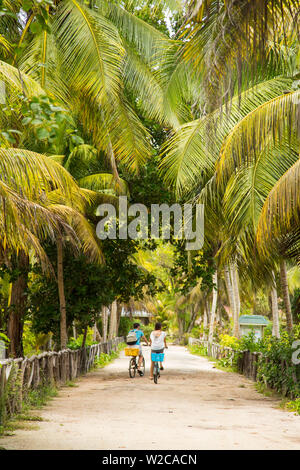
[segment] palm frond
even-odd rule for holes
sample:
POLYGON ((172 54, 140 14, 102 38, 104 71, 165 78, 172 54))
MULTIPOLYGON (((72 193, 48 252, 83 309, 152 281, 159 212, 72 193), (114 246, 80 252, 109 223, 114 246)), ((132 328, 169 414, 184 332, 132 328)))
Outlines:
POLYGON ((65 76, 65 80, 74 91, 84 88, 92 99, 105 100, 110 95, 118 96, 120 88, 120 68, 124 51, 117 29, 111 22, 98 13, 86 7, 83 1, 75 0, 66 0, 59 4, 53 23, 53 33, 56 37, 65 76))
POLYGON ((299 117, 299 107, 297 104, 300 99, 300 89, 296 91, 279 96, 261 105, 245 116, 231 131, 227 137, 221 149, 217 167, 218 176, 223 178, 232 172, 234 168, 238 168, 243 164, 247 164, 255 160, 256 156, 269 144, 271 139, 274 144, 280 140, 282 135, 284 135, 287 128, 291 134, 298 131, 297 124, 299 117))
POLYGON ((78 238, 79 246, 89 259, 92 262, 102 263, 104 260, 99 241, 96 236, 94 228, 81 213, 74 209, 68 206, 59 204, 50 204, 51 212, 58 215, 63 219, 68 221, 70 225, 76 234, 78 238))
POLYGON ((276 183, 270 192, 264 204, 258 225, 257 234, 257 241, 259 248, 262 253, 266 253, 269 249, 270 245, 277 243, 281 236, 285 235, 290 231, 294 229, 295 224, 299 225, 300 207, 300 194, 299 190, 300 178, 300 160, 297 160, 276 183))
POLYGON ((178 193, 189 190, 193 187, 199 185, 199 180, 202 172, 206 173, 207 171, 214 172, 215 163, 222 146, 224 139, 232 130, 234 126, 238 126, 241 120, 263 103, 277 96, 285 90, 291 89, 292 80, 281 77, 276 77, 249 89, 242 93, 240 97, 236 96, 232 100, 230 111, 226 113, 226 106, 222 106, 222 112, 218 109, 211 113, 189 123, 183 124, 167 141, 163 149, 163 157, 161 167, 164 177, 168 184, 175 185, 178 193))
POLYGON ((73 191, 77 189, 77 184, 70 174, 58 163, 43 155, 23 149, 7 148, 9 149, 0 148, 0 180, 4 180, 10 187, 24 195, 30 199, 38 200, 42 195, 55 189, 59 189, 67 197, 71 200, 73 191))
POLYGON ((120 178, 117 181, 112 174, 108 173, 100 173, 96 174, 92 174, 84 177, 78 180, 78 183, 81 188, 85 188, 90 190, 113 195, 129 195, 129 189, 126 181, 120 178))

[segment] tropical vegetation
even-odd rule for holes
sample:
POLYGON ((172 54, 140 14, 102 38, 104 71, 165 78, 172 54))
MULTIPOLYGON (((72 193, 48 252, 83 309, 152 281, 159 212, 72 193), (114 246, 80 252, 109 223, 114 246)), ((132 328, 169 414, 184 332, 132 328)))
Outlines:
POLYGON ((76 348, 125 333, 140 311, 148 312, 151 322, 159 319, 175 341, 185 342, 188 336, 234 343, 240 340, 239 314, 262 314, 271 321, 272 345, 280 350, 283 341, 292 342, 297 336, 300 310, 299 151, 300 83, 299 6, 297 0, 186 0, 1 0, 0 5, 0 336, 7 343, 7 356, 17 357, 48 349, 76 348), (119 196, 126 196, 129 202, 144 204, 149 212, 153 204, 204 204, 205 242, 200 250, 187 251, 183 240, 177 240, 172 218, 170 240, 99 239, 96 232, 99 203, 112 204, 117 208, 119 196))

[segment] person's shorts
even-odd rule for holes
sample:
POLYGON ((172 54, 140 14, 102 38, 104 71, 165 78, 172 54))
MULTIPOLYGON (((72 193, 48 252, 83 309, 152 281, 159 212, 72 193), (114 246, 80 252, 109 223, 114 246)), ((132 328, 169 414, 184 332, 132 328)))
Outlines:
POLYGON ((160 350, 151 350, 151 353, 155 353, 159 354, 164 352, 164 348, 160 350))
POLYGON ((140 347, 139 348, 139 355, 142 356, 143 355, 142 350, 142 345, 140 344, 136 346, 140 347))

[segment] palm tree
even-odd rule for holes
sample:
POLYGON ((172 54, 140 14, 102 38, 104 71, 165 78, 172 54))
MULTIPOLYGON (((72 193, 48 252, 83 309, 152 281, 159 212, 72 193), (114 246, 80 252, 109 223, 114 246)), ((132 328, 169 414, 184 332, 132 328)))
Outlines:
POLYGON ((186 19, 181 28, 181 32, 185 39, 182 49, 181 58, 193 66, 197 77, 201 77, 206 96, 210 99, 208 106, 209 113, 216 104, 222 104, 222 99, 231 98, 235 93, 235 86, 242 91, 244 81, 250 83, 255 78, 267 77, 270 67, 274 70, 287 60, 287 55, 283 53, 284 47, 289 47, 299 36, 298 20, 299 10, 296 0, 246 0, 240 3, 233 0, 220 1, 216 0, 191 0, 186 2, 188 6, 186 19))
MULTIPOLYGON (((262 278, 271 285, 274 264, 268 260, 269 267, 266 272, 266 262, 255 262, 257 251, 255 244, 255 234, 264 201, 276 182, 298 157, 299 145, 295 132, 296 127, 298 91, 293 91, 293 80, 297 47, 291 47, 287 52, 291 60, 289 69, 282 65, 281 75, 276 75, 280 71, 268 69, 268 80, 261 74, 261 82, 254 86, 245 82, 241 83, 242 89, 235 87, 235 94, 230 103, 208 113, 204 108, 200 118, 184 124, 175 131, 165 146, 161 168, 167 182, 173 184, 182 198, 195 197, 198 202, 205 202, 205 217, 210 227, 206 227, 206 238, 212 236, 212 240, 216 240, 216 233, 220 233, 221 249, 217 250, 221 261, 226 266, 228 258, 234 262, 238 254, 238 265, 244 258, 248 273, 256 283, 262 278), (283 162, 279 152, 284 152, 287 157, 283 162)), ((233 311, 235 305, 232 288, 224 272, 233 311)), ((184 47, 189 48, 193 46, 188 41, 184 47)), ((290 309, 286 307, 288 319, 290 309)), ((238 328, 237 318, 234 325, 238 328)))
POLYGON ((54 8, 36 4, 28 13, 24 23, 24 14, 19 20, 19 49, 26 45, 26 52, 13 56, 13 64, 40 84, 43 89, 66 107, 80 121, 85 133, 89 135, 94 146, 105 153, 112 167, 116 172, 116 162, 120 162, 135 172, 150 154, 150 135, 137 114, 140 113, 151 119, 165 120, 162 85, 163 79, 156 70, 161 60, 163 50, 170 47, 170 40, 157 30, 128 11, 120 3, 97 0, 89 3, 81 0, 56 0, 54 8), (32 27, 40 21, 41 12, 45 18, 43 28, 38 27, 36 32, 32 35, 32 27), (135 96, 133 101, 128 97, 135 96))
POLYGON ((48 238, 54 240, 61 237, 63 233, 67 235, 70 242, 78 249, 82 249, 92 259, 99 259, 100 255, 98 246, 92 235, 91 229, 87 222, 79 212, 71 207, 74 202, 78 187, 73 179, 66 170, 57 163, 42 155, 16 148, 6 149, 1 148, 0 153, 0 204, 1 208, 0 229, 0 235, 1 243, 0 248, 1 262, 10 269, 17 268, 20 273, 12 284, 11 305, 8 327, 10 338, 10 352, 14 355, 20 354, 21 318, 24 312, 24 303, 26 298, 24 294, 27 283, 29 257, 33 255, 41 263, 44 270, 54 273, 51 265, 40 242, 48 238), (53 195, 56 191, 64 194, 65 205, 53 203, 53 195))

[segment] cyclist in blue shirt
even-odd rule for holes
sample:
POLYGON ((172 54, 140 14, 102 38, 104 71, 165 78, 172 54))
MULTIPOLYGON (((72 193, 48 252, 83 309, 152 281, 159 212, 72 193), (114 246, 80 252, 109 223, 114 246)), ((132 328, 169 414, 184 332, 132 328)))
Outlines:
POLYGON ((134 323, 133 328, 133 329, 129 331, 129 333, 134 331, 136 334, 137 339, 136 346, 140 347, 139 348, 139 355, 138 368, 138 372, 141 376, 142 372, 141 373, 140 369, 142 363, 143 357, 142 349, 141 340, 145 341, 147 343, 147 347, 149 345, 148 341, 144 335, 143 331, 140 330, 140 324, 138 323, 134 323))

